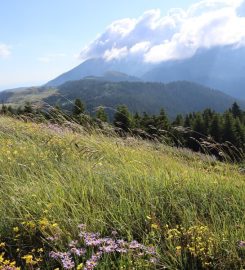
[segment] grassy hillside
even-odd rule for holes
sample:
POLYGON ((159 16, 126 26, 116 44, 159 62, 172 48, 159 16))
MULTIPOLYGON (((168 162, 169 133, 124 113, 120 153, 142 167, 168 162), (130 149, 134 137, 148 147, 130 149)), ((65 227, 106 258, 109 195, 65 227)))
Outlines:
MULTIPOLYGON (((0 179, 1 183, 0 202, 0 234, 1 240, 0 249, 5 250, 4 259, 8 258, 27 269, 54 269, 60 265, 49 258, 49 251, 66 251, 71 240, 77 238, 79 224, 86 224, 86 230, 90 232, 100 232, 102 236, 110 236, 113 231, 112 243, 116 238, 131 242, 127 250, 104 251, 96 269, 243 269, 244 265, 245 215, 245 178, 236 165, 222 164, 206 156, 194 154, 186 150, 179 150, 155 143, 144 142, 132 138, 120 139, 115 136, 106 137, 101 134, 87 134, 82 131, 72 132, 70 127, 62 128, 52 125, 39 125, 1 117, 0 122, 0 179), (156 254, 150 254, 149 247, 156 247, 156 254), (140 244, 145 245, 149 249, 143 248, 140 244)), ((76 267, 66 269, 90 269, 87 259, 96 248, 79 240, 87 251, 86 255, 76 257, 76 267)), ((114 249, 110 241, 110 250, 114 249)))

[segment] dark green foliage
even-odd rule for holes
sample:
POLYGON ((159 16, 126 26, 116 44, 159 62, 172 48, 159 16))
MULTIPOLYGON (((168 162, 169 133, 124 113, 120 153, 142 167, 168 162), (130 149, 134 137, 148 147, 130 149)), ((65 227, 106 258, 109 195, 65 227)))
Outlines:
POLYGON ((24 111, 23 109, 24 113, 29 114, 33 113, 33 109, 31 103, 30 102, 26 102, 26 104, 24 106, 24 111))
POLYGON ((73 116, 77 117, 84 113, 85 109, 85 107, 81 100, 78 98, 76 99, 75 100, 73 110, 73 116))
POLYGON ((209 133, 216 142, 221 142, 222 140, 222 123, 220 115, 216 114, 215 114, 211 121, 209 132, 209 133))
POLYGON ((132 126, 132 119, 131 115, 128 110, 127 106, 123 105, 119 105, 117 108, 117 110, 114 116, 114 125, 119 128, 120 128, 125 131, 128 131, 132 126))
POLYGON ((170 126, 170 123, 168 118, 166 114, 164 109, 162 108, 160 111, 160 113, 158 117, 156 119, 156 128, 160 130, 162 129, 163 130, 169 130, 170 126))
POLYGON ((237 103, 236 102, 232 105, 232 109, 231 107, 230 111, 235 119, 236 118, 242 119, 243 114, 242 111, 237 103))
POLYGON ((107 122, 108 121, 108 117, 106 113, 104 108, 101 106, 97 109, 96 114, 96 118, 103 122, 107 122))
POLYGON ((184 126, 184 119, 182 115, 180 114, 178 114, 172 124, 174 126, 184 126))
MULTIPOLYGON (((112 108, 108 112, 110 119, 113 119, 113 112, 119 104, 124 104, 128 107, 129 111, 133 113, 137 112, 141 114, 144 112, 153 115, 159 114, 160 109, 163 108, 172 121, 178 114, 184 115, 196 111, 201 111, 209 107, 217 112, 223 112, 234 103, 235 99, 226 95, 221 92, 212 90, 212 89, 189 82, 175 82, 167 84, 157 83, 135 82, 110 82, 89 79, 85 80, 68 82, 58 87, 57 93, 44 100, 49 104, 54 106, 58 102, 62 105, 63 109, 72 110, 70 100, 81 99, 86 105, 86 110, 92 114, 95 112, 95 108, 102 106, 108 108, 112 108)), ((240 101, 241 108, 245 108, 245 102, 240 101)))

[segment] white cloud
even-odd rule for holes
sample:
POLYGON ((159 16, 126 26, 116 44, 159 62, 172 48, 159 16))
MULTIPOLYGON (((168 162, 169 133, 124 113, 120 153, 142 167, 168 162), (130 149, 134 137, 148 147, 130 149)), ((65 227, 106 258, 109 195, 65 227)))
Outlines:
POLYGON ((129 58, 136 58, 148 62, 158 62, 173 59, 181 59, 190 57, 195 53, 198 48, 208 48, 221 45, 245 46, 245 0, 204 0, 192 5, 188 10, 178 9, 171 9, 166 16, 162 16, 160 10, 151 10, 146 12, 138 18, 118 20, 109 25, 106 30, 87 46, 82 51, 80 55, 83 61, 90 58, 102 57, 108 61, 115 59, 129 58))
POLYGON ((11 55, 10 47, 5 44, 1 43, 0 44, 0 58, 6 58, 11 55))
POLYGON ((124 48, 113 48, 110 50, 106 50, 103 56, 106 61, 117 60, 118 60, 124 57, 128 54, 127 47, 122 47, 124 48))

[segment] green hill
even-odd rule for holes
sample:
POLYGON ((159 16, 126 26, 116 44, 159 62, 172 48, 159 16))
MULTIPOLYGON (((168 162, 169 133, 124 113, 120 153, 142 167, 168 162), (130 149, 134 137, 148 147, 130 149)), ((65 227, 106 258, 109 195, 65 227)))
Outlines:
POLYGON ((245 232, 244 205, 245 189, 244 176, 238 166, 217 162, 212 158, 185 150, 171 148, 161 144, 142 141, 133 138, 121 139, 113 135, 106 137, 99 133, 87 134, 70 122, 63 128, 56 125, 27 123, 4 117, 0 117, 0 176, 1 180, 0 207, 0 248, 3 252, 0 257, 5 259, 5 263, 9 265, 8 258, 24 269, 53 269, 60 267, 60 263, 50 258, 50 251, 79 251, 83 255, 76 256, 72 253, 62 253, 63 262, 67 262, 75 256, 77 269, 82 269, 91 262, 86 261, 102 241, 107 248, 107 252, 101 247, 96 269, 225 269, 243 269, 245 252, 244 248, 245 232), (81 223, 86 224, 86 232, 100 232, 103 237, 113 234, 110 239, 95 240, 100 236, 81 233, 81 238, 76 238, 79 231, 76 226, 81 223), (92 246, 81 241, 85 234, 90 241, 97 240, 92 246), (145 247, 156 247, 156 254, 151 253, 145 247), (125 246, 124 250, 114 247, 114 243, 125 246), (129 248, 126 242, 118 242, 115 238, 130 242, 129 248), (86 252, 77 248, 83 246, 86 252), (80 241, 70 243, 75 239, 80 241))
MULTIPOLYGON (((183 114, 196 111, 200 111, 209 108, 213 109, 218 112, 222 112, 231 106, 235 99, 219 91, 186 81, 174 82, 168 84, 135 82, 113 82, 93 80, 92 79, 68 82, 60 86, 56 94, 45 99, 46 102, 53 105, 57 104, 69 109, 72 100, 79 98, 85 102, 88 111, 93 112, 95 108, 101 105, 109 108, 108 112, 112 113, 115 108, 120 104, 125 104, 133 112, 146 112, 151 114, 155 114, 159 113, 160 109, 164 108, 170 117, 174 117, 178 114, 183 114)), ((238 102, 242 108, 245 108, 245 102, 238 102)))
MULTIPOLYGON (((107 108, 107 112, 112 115, 117 106, 121 104, 127 105, 131 112, 146 112, 151 114, 155 114, 159 113, 160 109, 164 108, 168 115, 172 118, 179 114, 184 114, 197 111, 201 111, 207 108, 210 108, 218 112, 223 112, 228 108, 236 101, 237 101, 241 108, 245 108, 245 102, 238 100, 219 91, 208 88, 201 85, 185 81, 174 82, 166 84, 160 83, 135 82, 123 81, 117 82, 107 81, 105 77, 88 77, 87 79, 68 82, 56 88, 42 87, 35 87, 27 88, 21 91, 8 91, 0 92, 0 100, 7 104, 22 105, 27 101, 34 103, 39 102, 44 102, 50 105, 59 105, 67 110, 71 109, 72 103, 76 98, 80 98, 86 105, 87 109, 90 113, 94 112, 98 106, 103 106, 107 108)), ((108 73, 107 76, 113 76, 115 81, 126 75, 119 73, 108 73)))

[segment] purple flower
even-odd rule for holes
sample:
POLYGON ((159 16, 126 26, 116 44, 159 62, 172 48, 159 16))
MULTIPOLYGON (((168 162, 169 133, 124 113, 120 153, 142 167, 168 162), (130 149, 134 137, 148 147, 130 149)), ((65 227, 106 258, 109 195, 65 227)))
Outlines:
POLYGON ((77 256, 82 256, 86 254, 86 249, 82 248, 78 248, 74 247, 70 249, 71 254, 73 254, 77 256))
POLYGON ((56 252, 52 251, 51 253, 50 251, 50 257, 56 260, 62 261, 61 262, 64 269, 71 269, 75 267, 75 264, 73 260, 70 256, 71 254, 68 252, 56 252))
POLYGON ((133 241, 129 244, 129 248, 132 249, 139 249, 143 247, 141 244, 140 244, 135 240, 133 241))
POLYGON ((77 246, 78 245, 78 241, 76 239, 75 241, 71 241, 69 245, 69 247, 71 247, 72 248, 77 246))
POLYGON ((102 255, 102 252, 97 252, 96 254, 92 255, 92 257, 86 262, 84 270, 91 270, 95 268, 97 266, 98 262, 100 259, 102 255))
POLYGON ((244 248, 245 246, 245 241, 240 241, 238 245, 240 248, 244 248))

